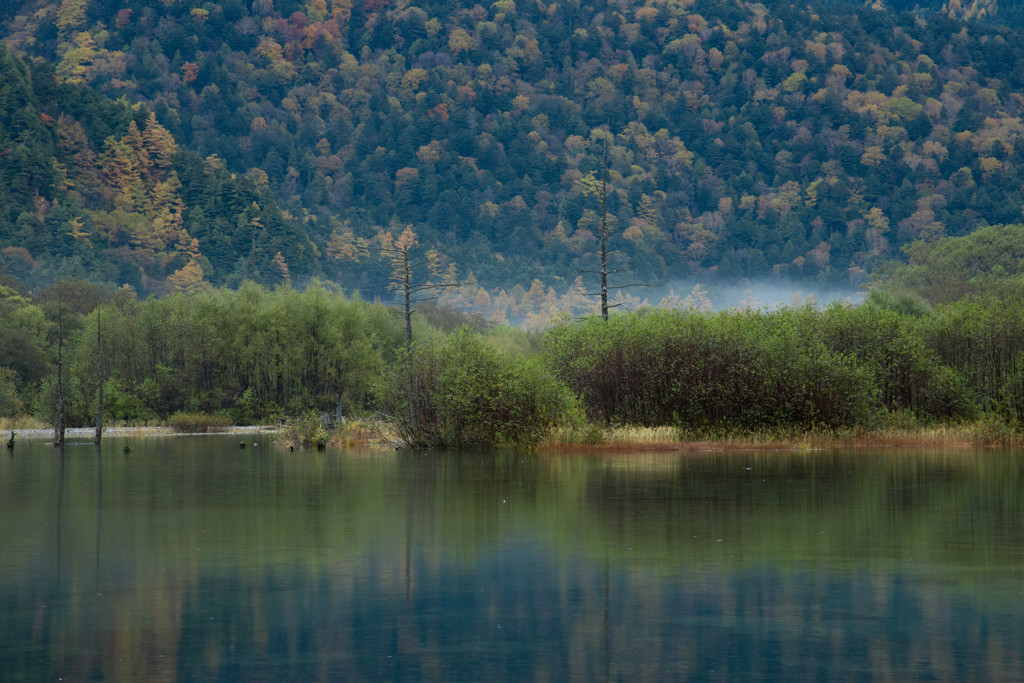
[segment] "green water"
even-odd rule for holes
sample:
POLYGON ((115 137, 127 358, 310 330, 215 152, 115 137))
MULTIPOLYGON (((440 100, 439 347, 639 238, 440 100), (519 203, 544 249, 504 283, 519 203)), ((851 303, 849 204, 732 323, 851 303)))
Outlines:
POLYGON ((529 680, 1024 680, 1024 454, 990 451, 880 451, 679 455, 570 455, 360 451, 287 453, 259 437, 240 451, 237 436, 132 439, 133 452, 124 454, 122 439, 64 449, 25 444, 0 456, 0 680, 142 681, 529 680))

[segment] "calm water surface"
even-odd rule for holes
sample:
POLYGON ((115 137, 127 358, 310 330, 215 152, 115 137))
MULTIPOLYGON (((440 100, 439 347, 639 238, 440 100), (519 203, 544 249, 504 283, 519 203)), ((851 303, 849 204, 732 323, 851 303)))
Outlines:
POLYGON ((92 445, 68 446, 62 454, 37 443, 0 455, 0 680, 221 680, 225 681, 444 680, 489 681, 546 680, 1024 680, 1024 454, 990 451, 881 451, 680 455, 579 455, 375 452, 286 453, 266 442, 240 450, 237 436, 132 439, 133 453, 123 454, 123 440, 110 439, 99 452, 92 445))

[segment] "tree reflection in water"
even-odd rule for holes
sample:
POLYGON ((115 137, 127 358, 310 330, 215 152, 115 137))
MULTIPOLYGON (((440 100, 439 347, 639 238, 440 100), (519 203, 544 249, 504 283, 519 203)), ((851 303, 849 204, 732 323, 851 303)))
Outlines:
POLYGON ((1020 586, 1024 556, 1024 456, 1010 453, 902 451, 591 456, 508 453, 367 452, 287 453, 268 448, 239 452, 232 439, 207 437, 137 441, 130 458, 114 438, 97 450, 72 445, 48 458, 38 444, 0 462, 0 603, 7 617, 0 625, 0 669, 13 679, 402 680, 638 679, 935 677, 1024 680, 1020 586))

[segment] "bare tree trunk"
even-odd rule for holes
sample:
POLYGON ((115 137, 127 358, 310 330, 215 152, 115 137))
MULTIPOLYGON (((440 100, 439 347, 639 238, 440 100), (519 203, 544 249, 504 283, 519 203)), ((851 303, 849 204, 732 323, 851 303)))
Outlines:
POLYGON ((101 314, 99 309, 97 309, 97 379, 98 387, 96 424, 95 433, 95 443, 100 444, 102 439, 103 417, 104 383, 102 363, 102 346, 101 323, 101 314))
POLYGON ((598 226, 600 235, 599 248, 597 252, 591 252, 600 258, 600 268, 595 270, 582 269, 582 272, 600 275, 600 290, 596 292, 588 291, 587 296, 600 296, 600 307, 602 319, 607 321, 609 317, 609 312, 611 308, 623 305, 622 301, 615 304, 609 304, 609 290, 640 286, 650 286, 639 283, 620 285, 608 285, 608 278, 610 274, 621 272, 625 268, 609 269, 609 241, 611 237, 612 224, 617 220, 614 216, 610 216, 608 210, 608 200, 609 194, 608 180, 607 143, 602 163, 600 184, 596 182, 591 173, 582 181, 583 193, 596 195, 600 201, 600 218, 598 226))
POLYGON ((57 359, 56 410, 54 424, 54 436, 55 444, 63 447, 65 439, 64 410, 63 381, 62 383, 63 367, 62 357, 63 337, 63 293, 61 292, 59 296, 57 350, 58 352, 57 359))
POLYGON ((405 322, 406 328, 406 342, 407 352, 411 350, 412 331, 411 320, 411 315, 412 311, 411 306, 411 293, 409 281, 409 274, 407 271, 404 287, 405 322))
MULTIPOLYGON (((600 229, 601 235, 600 251, 601 265, 601 289, 600 293, 601 299, 601 311, 602 317, 606 322, 608 319, 608 296, 607 273, 607 244, 608 236, 607 211, 607 159, 605 159, 602 166, 601 215, 601 225, 600 229)), ((607 146, 606 148, 605 156, 607 156, 607 146)))
POLYGON ((390 285, 388 291, 401 292, 404 299, 404 308, 406 343, 406 351, 408 366, 407 389, 408 405, 408 425, 410 433, 414 433, 413 425, 416 420, 417 405, 415 367, 412 351, 412 322, 413 304, 423 300, 414 298, 419 292, 453 286, 454 282, 433 283, 429 281, 417 284, 413 281, 415 268, 425 266, 434 274, 438 255, 430 250, 422 260, 414 261, 410 258, 410 251, 417 243, 415 234, 409 225, 393 243, 382 248, 381 254, 389 260, 391 268, 389 279, 390 285))
POLYGON ((404 292, 406 335, 406 344, 409 367, 408 375, 409 417, 410 430, 415 423, 413 361, 411 350, 412 333, 411 316, 412 312, 411 303, 411 269, 407 250, 403 255, 404 264, 403 266, 404 280, 403 284, 404 292))

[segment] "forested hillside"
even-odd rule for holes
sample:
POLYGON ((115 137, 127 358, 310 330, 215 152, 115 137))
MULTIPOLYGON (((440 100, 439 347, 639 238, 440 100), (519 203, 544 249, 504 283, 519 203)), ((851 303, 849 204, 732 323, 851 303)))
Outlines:
POLYGON ((90 269, 89 250, 105 249, 119 255, 102 275, 159 292, 201 274, 214 285, 251 277, 267 283, 319 273, 367 294, 381 286, 380 269, 369 250, 379 232, 414 225, 423 249, 434 248, 497 299, 518 284, 569 291, 581 270, 593 269, 598 204, 578 182, 607 162, 619 282, 772 276, 855 283, 909 242, 966 234, 981 226, 1022 220, 1024 33, 990 24, 961 23, 955 11, 892 13, 889 4, 685 0, 455 3, 436 0, 258 0, 247 2, 38 0, 4 5, 5 41, 13 54, 48 60, 31 74, 4 56, 4 93, 20 72, 33 92, 24 106, 4 95, 0 160, 15 196, 0 219, 5 271, 24 278, 40 266, 90 269), (147 148, 147 136, 163 140, 165 155, 147 148), (120 175, 112 167, 126 158, 133 170, 120 175))
POLYGON ((80 278, 110 285, 129 284, 141 292, 197 291, 212 282, 233 283, 248 279, 272 283, 288 280, 288 260, 305 270, 315 268, 314 247, 251 179, 230 173, 215 154, 204 159, 179 147, 171 134, 145 108, 103 97, 84 87, 59 82, 45 63, 32 68, 0 48, 0 151, 0 243, 3 272, 33 286, 64 278, 80 278))

